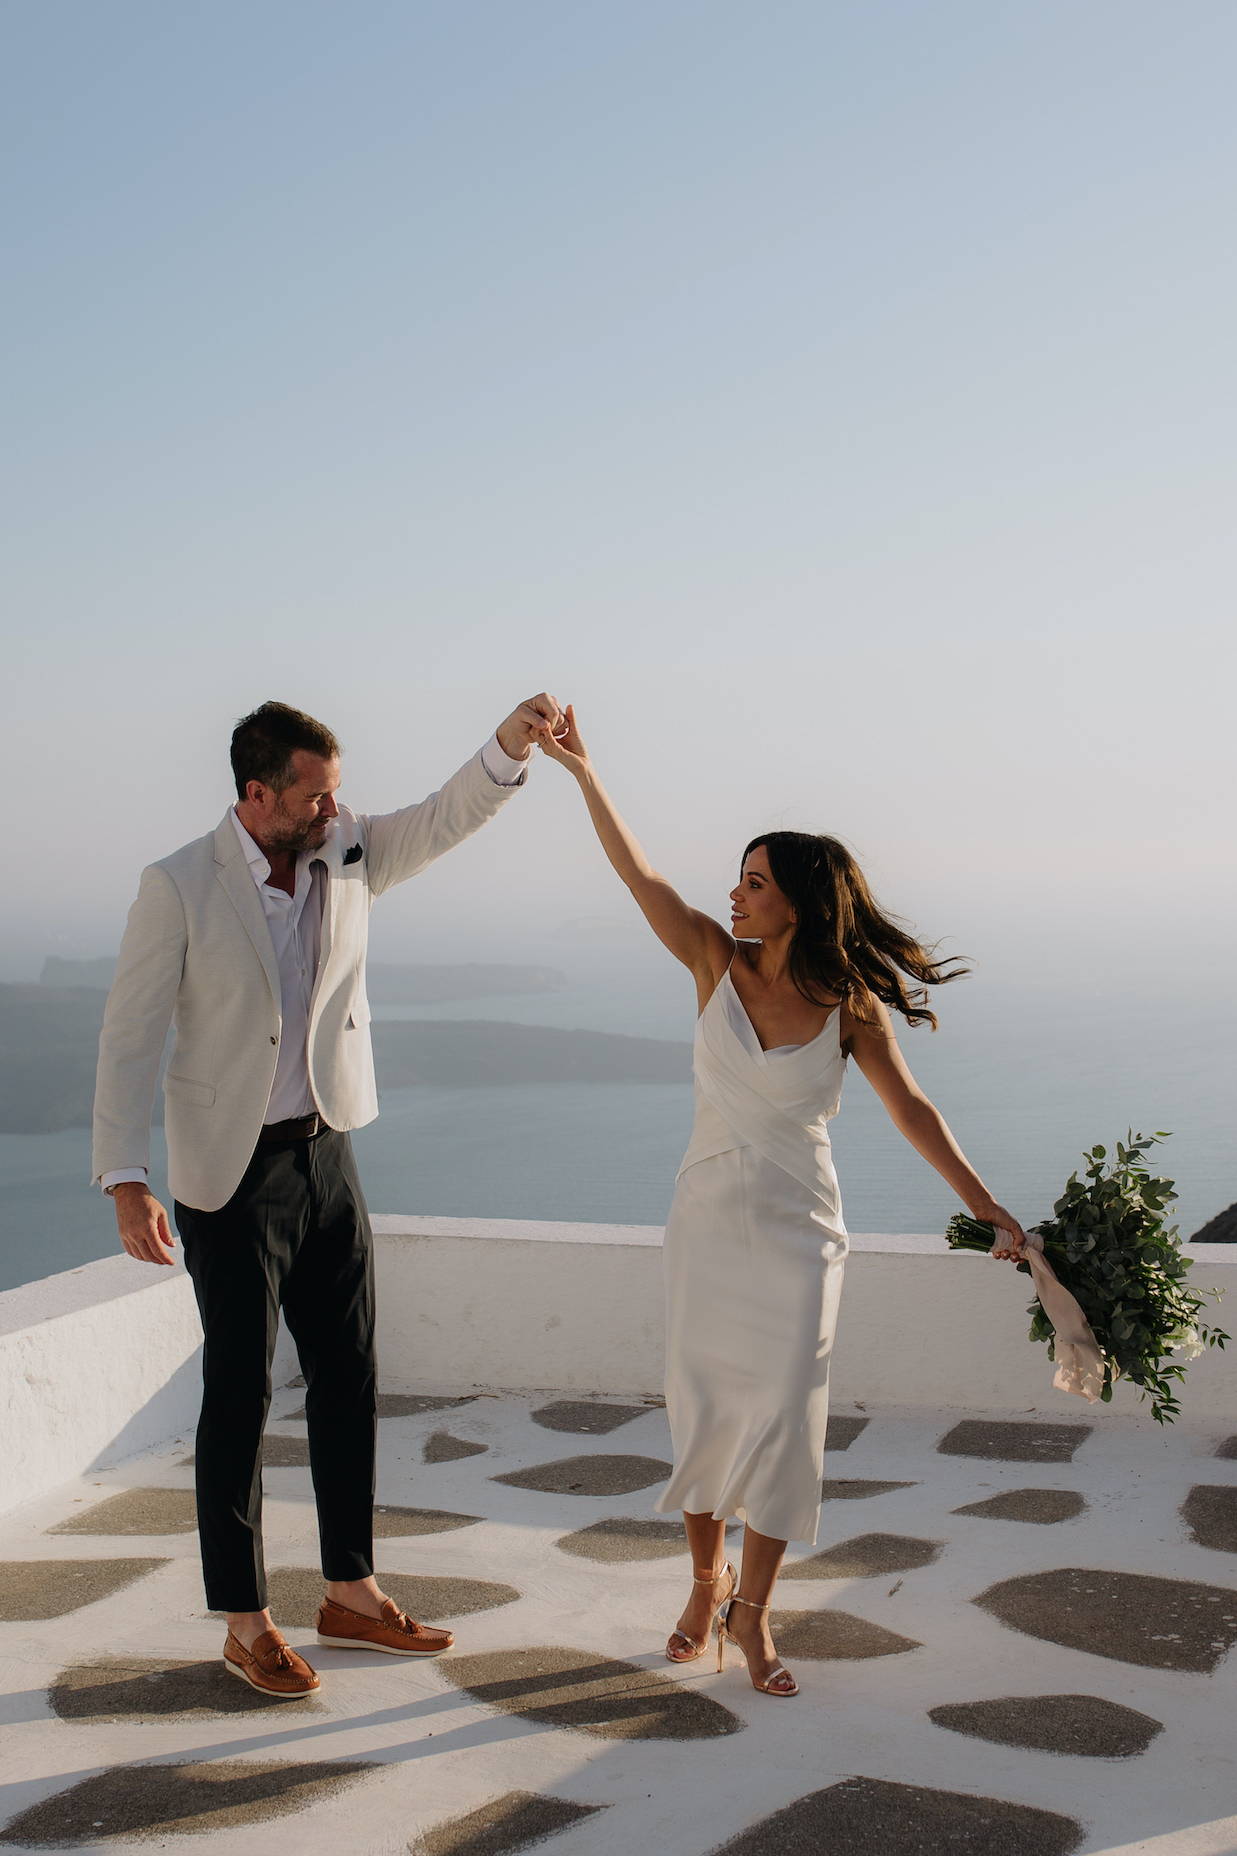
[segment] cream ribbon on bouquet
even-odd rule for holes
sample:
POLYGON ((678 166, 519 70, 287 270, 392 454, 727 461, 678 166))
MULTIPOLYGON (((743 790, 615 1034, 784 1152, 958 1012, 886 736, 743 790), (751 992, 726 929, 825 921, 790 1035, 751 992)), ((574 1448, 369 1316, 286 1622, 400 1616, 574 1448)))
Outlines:
MULTIPOLYGON (((1037 1297, 1054 1331, 1055 1370, 1053 1388, 1096 1402, 1100 1399, 1105 1379, 1104 1357, 1080 1305, 1074 1297, 1057 1279, 1044 1253, 1042 1236, 1030 1230, 1022 1254, 1029 1267, 1037 1297)), ((1008 1234, 999 1233, 998 1243, 1008 1245, 1008 1234)))

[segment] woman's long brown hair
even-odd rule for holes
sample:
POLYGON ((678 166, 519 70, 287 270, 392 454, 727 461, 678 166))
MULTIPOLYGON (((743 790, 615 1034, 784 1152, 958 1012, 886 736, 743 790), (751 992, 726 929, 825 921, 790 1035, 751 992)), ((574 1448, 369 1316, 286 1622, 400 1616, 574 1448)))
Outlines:
POLYGON ((928 1004, 927 988, 961 977, 970 970, 964 963, 940 961, 903 926, 879 907, 852 852, 833 837, 790 831, 774 831, 753 839, 744 850, 743 864, 756 848, 765 848, 773 878, 796 912, 797 923, 790 950, 789 971, 799 992, 814 1003, 827 1004, 839 998, 859 1021, 871 1023, 873 997, 903 1016, 911 1027, 926 1022, 936 1029, 938 1020, 928 1004))

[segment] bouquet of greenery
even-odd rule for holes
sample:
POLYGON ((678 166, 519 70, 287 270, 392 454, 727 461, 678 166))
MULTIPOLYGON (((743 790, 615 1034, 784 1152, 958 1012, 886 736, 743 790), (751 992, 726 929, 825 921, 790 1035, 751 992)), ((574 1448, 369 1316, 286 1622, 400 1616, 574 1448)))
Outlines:
MULTIPOLYGON (((1054 1216, 1028 1232, 1029 1246, 1017 1268, 1034 1276, 1037 1299, 1031 1305, 1030 1339, 1049 1343, 1049 1358, 1058 1362, 1057 1387, 1108 1402, 1117 1377, 1128 1377, 1152 1403, 1152 1414, 1158 1422, 1173 1421, 1180 1408, 1173 1383, 1183 1380, 1187 1362, 1208 1347, 1223 1347, 1231 1336, 1198 1320, 1206 1298, 1185 1286, 1192 1262, 1182 1254, 1178 1230, 1165 1222, 1166 1208, 1177 1198, 1172 1180, 1152 1176, 1143 1156, 1166 1135, 1130 1135, 1110 1163, 1105 1148, 1097 1145, 1084 1156, 1085 1178, 1074 1174, 1054 1207, 1054 1216)), ((958 1214, 945 1232, 951 1248, 989 1252, 998 1236, 993 1225, 958 1214)))

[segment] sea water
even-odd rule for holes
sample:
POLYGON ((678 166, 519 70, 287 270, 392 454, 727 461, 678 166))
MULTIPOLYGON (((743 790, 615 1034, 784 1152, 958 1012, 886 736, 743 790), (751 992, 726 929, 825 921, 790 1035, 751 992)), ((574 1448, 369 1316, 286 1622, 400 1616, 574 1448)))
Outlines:
MULTIPOLYGON (((1232 1132, 1237 1113, 1233 1026, 1211 1001, 1134 1005, 1122 994, 1013 991, 967 980, 938 994, 941 1032, 905 1031, 900 1038, 909 1063, 993 1193, 1026 1223, 1044 1216, 1086 1147, 1123 1137, 1128 1128, 1173 1131, 1154 1161, 1179 1184, 1177 1215, 1185 1236, 1237 1198, 1232 1132)), ((448 1089, 425 1086, 383 1092, 380 1119, 354 1137, 369 1202, 374 1212, 656 1225, 663 1223, 692 1118, 687 1052, 695 1010, 690 981, 671 965, 666 972, 579 978, 560 992, 382 1010, 385 1017, 489 1020, 626 1032, 684 1043, 683 1083, 527 1083, 448 1089)), ((89 1184, 89 1133, 72 1129, 50 1135, 0 1135, 0 1290, 115 1252, 113 1208, 89 1184)), ((852 1062, 832 1134, 847 1226, 853 1232, 940 1232, 959 1202, 895 1129, 878 1099, 852 1062)), ((155 1131, 151 1177, 157 1193, 167 1194, 161 1132, 155 1131)))

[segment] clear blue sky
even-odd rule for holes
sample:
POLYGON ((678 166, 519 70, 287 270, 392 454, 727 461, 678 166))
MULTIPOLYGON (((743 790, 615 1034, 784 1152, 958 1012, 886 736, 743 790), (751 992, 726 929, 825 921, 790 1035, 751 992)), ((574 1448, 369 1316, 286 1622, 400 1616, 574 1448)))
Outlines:
MULTIPOLYGON (((1234 203, 1237 13, 1228 1, 913 2, 453 0, 430 4, 11 0, 3 8, 7 489, 5 717, 12 882, 0 922, 0 977, 34 977, 44 951, 110 952, 141 864, 212 827, 227 803, 226 738, 235 715, 272 694, 319 712, 346 740, 345 797, 370 810, 420 797, 533 688, 575 698, 598 756, 658 861, 703 905, 722 909, 736 848, 769 822, 836 830, 856 844, 890 902, 1004 966, 1094 964, 1168 983, 1218 965, 1231 929, 1234 203)), ((621 912, 559 770, 547 766, 496 827, 390 904, 377 943, 389 958, 531 951, 621 912)))

